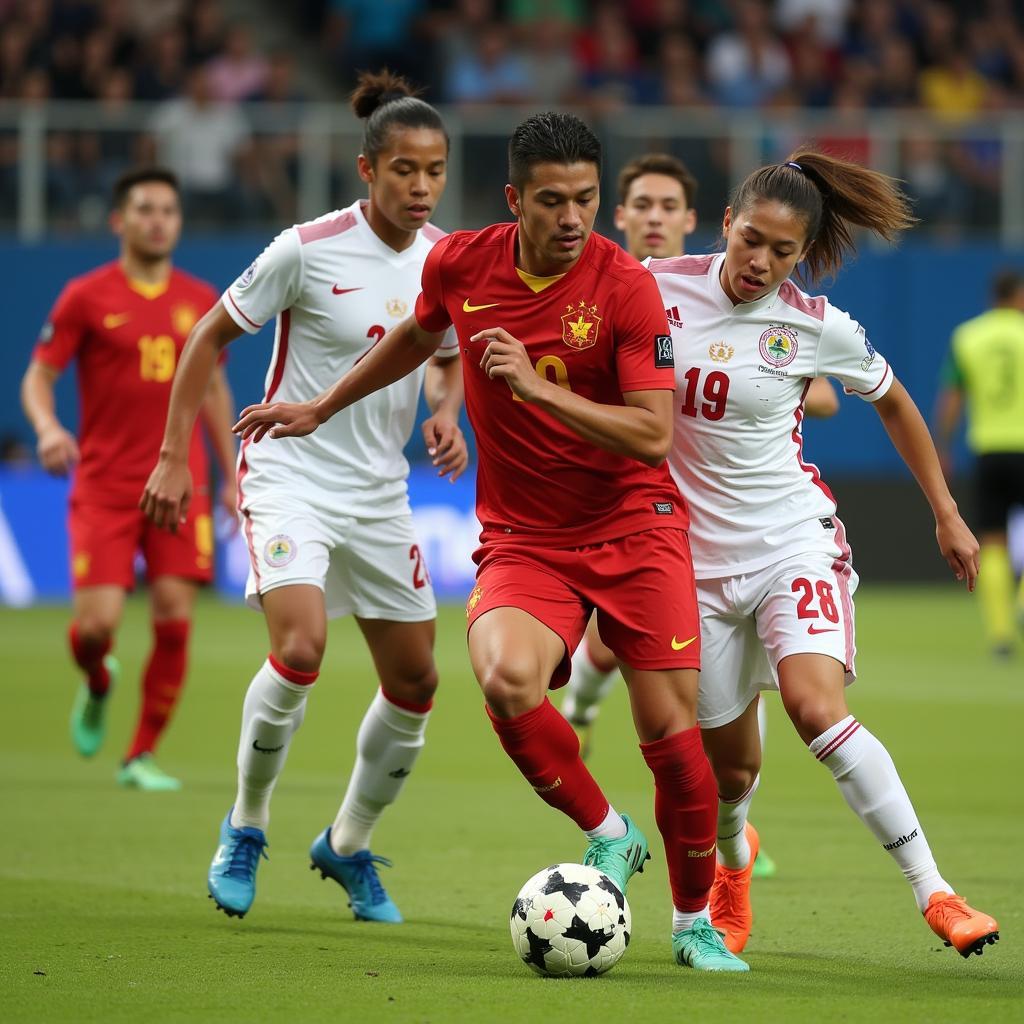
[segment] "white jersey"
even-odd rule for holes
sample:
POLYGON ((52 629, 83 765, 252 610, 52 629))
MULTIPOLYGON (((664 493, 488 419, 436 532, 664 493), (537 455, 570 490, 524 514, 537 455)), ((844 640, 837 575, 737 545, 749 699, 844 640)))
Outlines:
POLYGON ((725 254, 648 261, 664 300, 673 337, 677 382, 677 409, 670 469, 691 508, 690 538, 696 577, 706 579, 752 572, 800 552, 823 552, 844 559, 849 555, 833 496, 814 465, 805 462, 802 455, 803 400, 812 378, 829 375, 839 379, 847 392, 873 402, 884 396, 894 379, 889 364, 869 343, 864 328, 822 296, 810 297, 789 281, 757 301, 734 304, 723 289, 718 275, 725 254))
MULTIPOLYGON (((349 207, 283 231, 224 293, 221 303, 241 329, 254 334, 270 319, 277 316, 274 350, 266 378, 265 399, 292 403, 312 400, 352 368, 390 329, 411 313, 420 290, 421 269, 429 250, 445 233, 429 224, 419 231, 411 247, 396 253, 373 232, 366 220, 361 201, 349 207)), ((340 412, 309 436, 244 443, 239 456, 239 481, 242 510, 265 497, 286 494, 323 511, 362 518, 386 518, 406 511, 408 464, 402 453, 412 431, 425 369, 419 370, 340 412)), ((449 334, 437 354, 445 358, 458 355, 457 340, 449 334)))

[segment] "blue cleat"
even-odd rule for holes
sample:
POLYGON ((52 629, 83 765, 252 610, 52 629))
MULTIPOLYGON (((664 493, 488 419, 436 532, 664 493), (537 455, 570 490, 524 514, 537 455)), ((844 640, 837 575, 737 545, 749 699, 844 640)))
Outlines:
POLYGON ((264 831, 254 827, 236 828, 230 825, 230 811, 220 828, 220 842, 209 869, 207 882, 210 897, 227 916, 244 917, 255 899, 255 877, 260 858, 269 859, 265 851, 268 844, 264 831))
POLYGON ((330 877, 339 883, 349 895, 349 904, 357 920, 391 923, 402 923, 403 918, 398 908, 390 898, 380 881, 376 865, 391 867, 391 862, 386 858, 374 855, 368 850, 361 850, 347 856, 336 854, 330 846, 330 827, 317 836, 310 849, 311 870, 319 870, 323 879, 330 877))

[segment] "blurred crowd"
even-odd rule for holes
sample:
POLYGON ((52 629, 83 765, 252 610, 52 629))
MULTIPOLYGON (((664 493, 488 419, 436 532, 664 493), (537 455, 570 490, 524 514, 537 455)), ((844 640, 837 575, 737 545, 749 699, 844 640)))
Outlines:
MULTIPOLYGON (((917 108, 951 124, 1024 106, 1024 12, 1015 0, 551 0, 295 0, 287 5, 209 0, 0 0, 0 99, 31 106, 49 100, 95 100, 102 130, 47 136, 47 204, 81 220, 84 198, 103 196, 120 170, 135 159, 159 159, 175 168, 183 180, 189 212, 200 221, 288 220, 295 212, 298 140, 287 131, 253 134, 248 103, 283 107, 306 98, 296 83, 297 61, 316 65, 311 99, 335 99, 351 86, 359 69, 387 65, 426 85, 428 100, 470 108, 498 104, 572 104, 597 114, 657 103, 684 110, 834 111, 842 130, 835 146, 866 162, 872 158, 868 139, 848 129, 865 111, 917 108), (278 18, 276 37, 289 41, 269 50, 247 26, 258 18, 278 18), (146 132, 117 130, 132 121, 131 101, 157 104, 146 132)), ((991 221, 996 215, 1001 155, 998 141, 980 139, 950 147, 925 133, 902 141, 901 162, 919 197, 944 222, 991 221)), ((18 168, 15 136, 0 133, 0 217, 10 216, 18 168)), ((766 149, 784 148, 789 139, 766 139, 766 149)))

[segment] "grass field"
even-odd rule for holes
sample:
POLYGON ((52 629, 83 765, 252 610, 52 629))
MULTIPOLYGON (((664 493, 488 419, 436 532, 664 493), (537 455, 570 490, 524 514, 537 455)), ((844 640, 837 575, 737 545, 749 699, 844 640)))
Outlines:
MULTIPOLYGON (((764 781, 754 808, 765 846, 781 866, 777 879, 755 882, 756 926, 747 950, 752 972, 742 976, 702 976, 673 965, 668 940, 668 894, 662 851, 630 888, 635 938, 623 962, 602 980, 550 981, 534 977, 512 953, 506 916, 521 882, 548 862, 579 859, 584 848, 573 826, 542 804, 521 780, 491 732, 465 658, 462 609, 445 609, 438 629, 442 686, 424 753, 401 801, 376 831, 375 849, 396 862, 384 879, 408 919, 401 928, 354 923, 339 889, 308 870, 309 841, 333 818, 352 756, 354 734, 373 685, 368 657, 351 622, 333 626, 327 662, 275 796, 269 861, 261 865, 257 903, 244 921, 228 920, 205 897, 205 872, 234 789, 234 756, 242 694, 266 647, 261 617, 211 600, 200 607, 186 698, 161 752, 161 764, 185 780, 180 794, 146 795, 120 790, 112 780, 138 701, 135 679, 148 639, 144 604, 132 602, 117 648, 126 670, 113 710, 108 748, 88 764, 72 753, 66 729, 74 679, 65 656, 63 608, 0 612, 6 662, 0 752, 0 1021, 566 1022, 604 1020, 795 1020, 1024 1021, 1021 885, 1024 669, 987 660, 968 598, 949 589, 863 590, 858 596, 859 681, 852 694, 854 710, 887 744, 916 803, 943 872, 972 901, 999 917, 1003 940, 980 959, 963 960, 934 939, 895 866, 849 812, 828 775, 802 748, 773 698, 764 781)), ((609 705, 597 731, 593 769, 615 805, 634 814, 654 841, 651 780, 634 741, 622 692, 609 705)))

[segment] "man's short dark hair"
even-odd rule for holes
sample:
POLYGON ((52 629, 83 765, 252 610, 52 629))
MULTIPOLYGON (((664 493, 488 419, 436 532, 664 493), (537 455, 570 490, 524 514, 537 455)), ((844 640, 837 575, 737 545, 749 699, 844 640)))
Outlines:
POLYGON ((992 296, 995 303, 1000 305, 1009 303, 1014 299, 1018 292, 1024 285, 1024 276, 1020 271, 1009 268, 1004 268, 996 273, 992 280, 992 296))
POLYGON ((681 161, 675 157, 664 153, 649 153, 638 157, 626 164, 620 172, 618 180, 619 201, 624 205, 631 185, 636 179, 647 174, 659 174, 675 179, 682 187, 687 208, 694 208, 698 185, 697 179, 681 161))
POLYGON ((169 169, 153 166, 134 168, 126 171, 115 182, 112 193, 112 204, 115 209, 121 209, 125 204, 131 191, 136 185, 153 182, 163 183, 169 186, 180 196, 180 184, 177 175, 169 169))
POLYGON ((601 169, 601 144, 592 130, 579 118, 567 113, 546 112, 533 115, 522 122, 515 128, 509 142, 509 181, 517 188, 521 188, 529 178, 533 166, 542 163, 568 164, 587 162, 594 164, 599 174, 601 169))

